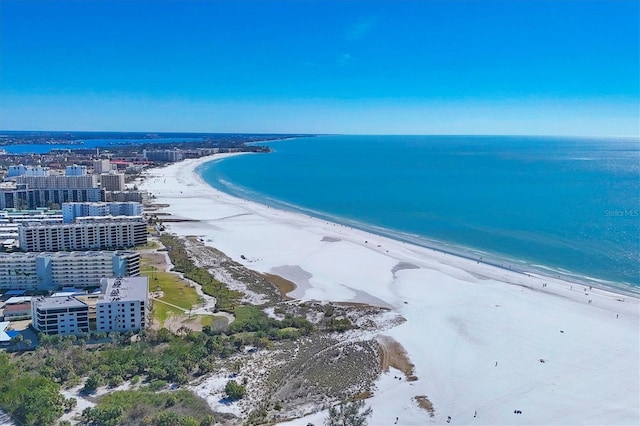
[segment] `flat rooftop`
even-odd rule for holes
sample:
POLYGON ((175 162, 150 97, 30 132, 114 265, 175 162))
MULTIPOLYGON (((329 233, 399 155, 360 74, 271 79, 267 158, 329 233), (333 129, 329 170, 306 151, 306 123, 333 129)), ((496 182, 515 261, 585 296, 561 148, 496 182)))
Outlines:
POLYGON ((38 309, 58 309, 67 308, 84 307, 88 307, 88 305, 74 297, 68 296, 61 297, 53 297, 33 299, 38 309))
POLYGON ((6 305, 18 304, 29 303, 31 302, 32 298, 31 296, 13 296, 6 300, 6 305))
POLYGON ((112 224, 135 223, 145 223, 143 217, 138 215, 139 216, 104 216, 82 217, 76 218, 77 222, 75 223, 64 223, 46 224, 38 222, 28 222, 23 224, 24 227, 28 229, 51 228, 65 228, 82 227, 86 225, 101 224, 112 224))
POLYGON ((69 258, 96 258, 105 256, 122 255, 128 255, 138 253, 134 250, 124 250, 108 251, 82 251, 60 252, 24 252, 0 253, 0 259, 20 259, 42 257, 50 257, 54 259, 69 258))
POLYGON ((148 296, 148 277, 144 276, 139 276, 137 277, 133 277, 111 278, 107 279, 107 283, 103 297, 98 303, 103 302, 130 301, 147 300, 148 296))
POLYGON ((9 313, 18 312, 22 312, 26 310, 28 311, 32 308, 30 303, 24 303, 20 304, 6 305, 4 309, 4 313, 5 315, 9 313))

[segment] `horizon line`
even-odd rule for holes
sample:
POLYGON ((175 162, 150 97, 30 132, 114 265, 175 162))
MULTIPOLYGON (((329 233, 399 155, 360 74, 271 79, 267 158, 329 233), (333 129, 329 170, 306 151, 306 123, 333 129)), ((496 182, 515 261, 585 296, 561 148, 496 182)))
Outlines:
POLYGON ((23 132, 44 133, 120 133, 124 134, 128 133, 133 134, 182 134, 241 135, 288 135, 311 136, 479 136, 494 137, 501 136, 524 137, 562 137, 585 138, 640 138, 640 132, 637 134, 570 134, 554 134, 548 133, 531 134, 509 133, 418 133, 325 133, 285 132, 259 132, 251 131, 247 132, 213 131, 153 131, 137 130, 133 131, 121 130, 43 130, 21 129, 0 129, 0 137, 2 132, 13 133, 23 132))

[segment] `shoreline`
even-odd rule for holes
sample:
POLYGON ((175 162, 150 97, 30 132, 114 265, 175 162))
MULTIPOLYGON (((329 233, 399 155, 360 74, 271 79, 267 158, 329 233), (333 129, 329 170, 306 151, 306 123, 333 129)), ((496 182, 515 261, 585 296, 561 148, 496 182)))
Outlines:
POLYGON ((207 162, 224 159, 230 155, 217 155, 173 164, 165 168, 149 170, 141 187, 156 195, 156 202, 169 205, 158 210, 195 222, 172 222, 165 225, 177 235, 196 235, 242 264, 261 273, 274 273, 297 285, 288 295, 297 299, 385 305, 408 320, 386 332, 405 348, 420 380, 410 383, 396 383, 384 374, 371 401, 374 411, 372 422, 387 422, 377 407, 385 407, 396 417, 400 406, 412 413, 413 419, 405 419, 398 424, 419 424, 439 422, 451 415, 455 420, 476 405, 484 423, 549 424, 560 421, 567 423, 638 423, 640 411, 634 396, 640 392, 638 382, 638 308, 640 304, 637 296, 554 278, 522 273, 498 267, 304 215, 233 197, 210 186, 195 172, 195 168, 207 162), (564 395, 583 393, 574 402, 547 400, 550 385, 564 395), (413 397, 427 395, 437 413, 433 418, 418 406, 413 397), (549 355, 553 361, 545 363, 544 379, 532 374, 549 355), (602 364, 595 373, 588 367, 577 372, 572 364, 602 364), (529 416, 514 418, 512 404, 526 409, 529 416), (615 348, 615 362, 598 347, 615 348), (622 402, 626 405, 611 418, 611 406, 622 402), (561 413, 567 404, 577 411, 570 415, 561 413), (570 335, 571 347, 565 347, 566 333, 570 335), (576 376, 569 380, 568 369, 576 376), (469 373, 475 380, 469 384, 469 373), (582 407, 586 399, 589 409, 582 407))
MULTIPOLYGON (((526 260, 511 258, 503 255, 457 245, 453 243, 444 242, 378 227, 336 217, 275 200, 270 201, 247 199, 247 201, 270 208, 278 209, 285 213, 298 214, 352 228, 367 233, 438 252, 442 254, 459 258, 531 277, 550 280, 556 279, 587 288, 594 288, 628 297, 640 298, 640 287, 624 282, 614 282, 602 278, 590 277, 580 273, 571 271, 562 271, 560 267, 533 264, 526 260), (482 255, 479 259, 474 254, 482 255)), ((210 155, 206 161, 198 161, 197 165, 192 168, 199 182, 213 190, 231 197, 244 200, 239 195, 227 192, 206 182, 197 170, 211 161, 225 159, 210 155)), ((227 156, 243 155, 252 153, 235 153, 227 156)))

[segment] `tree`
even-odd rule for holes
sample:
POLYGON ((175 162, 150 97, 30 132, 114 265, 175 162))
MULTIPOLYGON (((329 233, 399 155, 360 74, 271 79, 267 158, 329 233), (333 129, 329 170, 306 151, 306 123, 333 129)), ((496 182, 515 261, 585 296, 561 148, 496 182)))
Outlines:
POLYGON ((87 379, 83 388, 83 392, 87 393, 91 393, 95 392, 97 388, 101 385, 103 380, 101 376, 95 373, 90 375, 87 379))
MULTIPOLYGON (((54 424, 63 413, 63 405, 64 399, 60 393, 59 385, 47 378, 23 375, 16 377, 11 373, 13 369, 9 368, 2 377, 3 379, 0 383, 0 406, 11 415, 18 424, 33 426, 54 424)), ((0 370, 5 370, 1 364, 0 370)))
POLYGON ((225 392, 227 396, 230 400, 238 400, 243 398, 246 394, 246 388, 238 383, 234 380, 227 381, 225 388, 225 392))
POLYGON ((11 339, 11 343, 16 346, 17 346, 17 349, 20 350, 21 343, 23 342, 23 338, 22 334, 17 334, 16 336, 11 339))
POLYGON ((77 405, 77 399, 75 398, 64 399, 64 410, 67 412, 73 410, 77 405))
POLYGON ((325 421, 325 426, 365 426, 367 423, 367 419, 372 413, 372 409, 369 407, 362 412, 359 411, 364 407, 365 403, 363 399, 358 401, 348 402, 344 402, 336 406, 334 406, 329 409, 329 416, 325 421))
POLYGON ((82 412, 82 416, 86 423, 90 425, 111 426, 115 426, 121 423, 122 416, 124 411, 122 407, 112 407, 108 408, 94 407, 88 407, 82 412))

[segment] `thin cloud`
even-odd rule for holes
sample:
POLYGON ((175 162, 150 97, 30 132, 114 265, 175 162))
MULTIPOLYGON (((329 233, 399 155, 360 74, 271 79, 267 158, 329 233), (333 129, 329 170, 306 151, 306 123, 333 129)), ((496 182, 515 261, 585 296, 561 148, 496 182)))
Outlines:
POLYGON ((344 66, 350 63, 352 60, 353 59, 351 54, 347 53, 342 53, 338 58, 338 64, 342 66, 344 66))
POLYGON ((379 20, 377 16, 368 16, 364 17, 361 17, 348 27, 346 34, 346 39, 349 41, 356 41, 361 39, 365 37, 376 27, 379 20))

